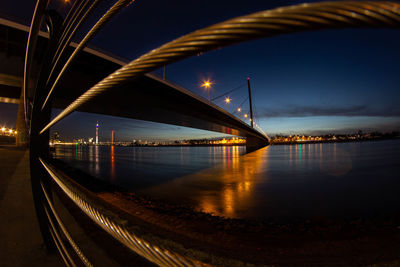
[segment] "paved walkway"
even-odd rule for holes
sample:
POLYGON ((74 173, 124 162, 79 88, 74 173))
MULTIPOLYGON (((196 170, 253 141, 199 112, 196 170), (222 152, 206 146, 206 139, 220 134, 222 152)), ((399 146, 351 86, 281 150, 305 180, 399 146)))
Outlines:
POLYGON ((0 247, 0 266, 63 266, 63 263, 57 254, 48 254, 43 245, 34 209, 29 173, 29 150, 20 150, 12 146, 0 146, 0 247))

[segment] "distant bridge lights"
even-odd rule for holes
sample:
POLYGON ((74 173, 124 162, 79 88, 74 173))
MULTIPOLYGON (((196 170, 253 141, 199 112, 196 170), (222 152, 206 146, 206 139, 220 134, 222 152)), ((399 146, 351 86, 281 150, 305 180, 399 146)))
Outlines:
POLYGON ((0 135, 7 136, 15 136, 17 133, 17 131, 10 128, 10 129, 5 127, 1 127, 0 135))

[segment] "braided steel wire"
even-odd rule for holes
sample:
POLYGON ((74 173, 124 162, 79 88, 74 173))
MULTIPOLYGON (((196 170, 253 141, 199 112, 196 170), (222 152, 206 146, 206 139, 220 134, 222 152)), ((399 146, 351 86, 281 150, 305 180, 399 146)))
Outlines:
POLYGON ((60 59, 64 54, 64 52, 70 43, 75 34, 82 24, 86 21, 87 17, 91 14, 92 10, 102 1, 100 0, 95 0, 80 18, 79 20, 72 30, 72 32, 69 31, 72 29, 66 30, 64 30, 63 35, 61 35, 65 37, 61 37, 57 48, 52 60, 52 68, 49 74, 46 83, 46 87, 51 78, 55 69, 57 66, 60 59))
MULTIPOLYGON (((54 89, 58 83, 60 79, 66 70, 75 58, 93 37, 100 31, 103 26, 124 8, 131 4, 135 0, 119 0, 113 5, 89 31, 76 48, 57 76, 56 79, 52 85, 46 98, 42 106, 42 110, 43 110, 54 89)), ((48 82, 49 81, 55 68, 56 63, 57 65, 58 58, 52 69, 48 78, 48 82)), ((59 57, 63 54, 61 52, 59 57)))
POLYGON ((39 35, 40 27, 43 15, 48 4, 50 0, 37 0, 36 4, 32 19, 30 26, 27 43, 25 54, 24 65, 24 71, 23 86, 22 90, 23 96, 24 112, 25 124, 29 127, 28 123, 29 119, 28 108, 28 92, 30 85, 30 81, 31 69, 37 40, 39 35))
POLYGON ((64 243, 55 226, 48 210, 45 206, 44 209, 44 210, 48 219, 49 225, 51 232, 51 234, 59 251, 59 252, 63 258, 67 266, 77 267, 75 266, 77 266, 72 259, 64 243), (63 255, 64 253, 65 257, 63 255))
MULTIPOLYGON (((79 27, 79 20, 75 27, 74 26, 74 25, 80 17, 81 18, 82 18, 81 14, 82 14, 90 3, 94 1, 92 0, 84 0, 86 1, 81 1, 80 5, 77 8, 74 13, 65 26, 65 27, 60 37, 60 39, 59 43, 61 44, 65 43, 65 38, 67 38, 67 36, 70 36, 70 33, 74 28, 79 27)), ((59 46, 56 51, 55 55, 57 55, 61 46, 59 46)))
POLYGON ((75 15, 76 11, 78 7, 78 4, 82 4, 84 2, 82 1, 74 1, 74 3, 73 3, 71 8, 69 10, 62 24, 64 26, 72 20, 70 18, 75 15))
MULTIPOLYGON (((59 216, 55 210, 55 209, 45 188, 42 182, 41 183, 41 187, 48 205, 57 222, 59 227, 62 231, 70 244, 84 264, 84 265, 89 267, 93 266, 91 263, 83 253, 79 247, 72 238, 68 231, 62 222, 61 218, 59 216)), ((51 217, 48 215, 49 220, 52 225, 53 223, 51 217)), ((45 206, 45 211, 47 214, 49 213, 46 207, 45 206)))
POLYGON ((173 62, 214 49, 240 42, 253 39, 300 31, 333 28, 364 27, 383 27, 400 28, 400 4, 392 2, 365 1, 341 1, 339 2, 324 2, 298 5, 263 11, 229 20, 194 32, 179 38, 149 52, 119 69, 102 80, 79 97, 66 108, 46 126, 42 129, 42 133, 85 103, 100 94, 115 87, 123 84, 138 76, 173 62))
POLYGON ((59 241, 55 235, 55 231, 51 228, 50 227, 50 232, 52 239, 53 239, 57 249, 64 262, 67 267, 71 266, 70 262, 67 260, 66 255, 64 255, 65 252, 60 245, 59 241))
POLYGON ((160 266, 208 266, 208 265, 182 255, 163 249, 144 240, 135 234, 126 226, 127 222, 115 215, 110 211, 98 206, 88 199, 83 192, 69 184, 65 183, 62 178, 57 175, 51 168, 51 167, 40 158, 39 159, 43 166, 55 182, 72 201, 89 217, 97 224, 112 236, 120 242, 138 254, 150 261, 160 266))

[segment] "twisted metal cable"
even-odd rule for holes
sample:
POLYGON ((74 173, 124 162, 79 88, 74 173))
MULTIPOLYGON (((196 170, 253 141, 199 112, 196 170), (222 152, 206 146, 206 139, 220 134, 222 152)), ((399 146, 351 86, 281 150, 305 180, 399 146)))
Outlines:
POLYGON ((167 250, 151 244, 141 238, 127 228, 125 221, 112 214, 112 212, 99 207, 93 203, 78 189, 67 183, 53 171, 49 165, 40 158, 39 159, 43 166, 55 182, 70 199, 89 217, 97 224, 117 240, 138 254, 150 261, 160 266, 208 266, 208 265, 187 257, 167 250))
POLYGON ((71 21, 70 18, 70 17, 74 16, 79 5, 83 3, 83 1, 74 1, 73 5, 72 6, 69 10, 62 24, 64 26, 71 21))
POLYGON ((30 84, 29 84, 33 59, 37 40, 39 35, 40 27, 43 16, 46 8, 50 0, 38 0, 36 4, 32 19, 30 26, 27 43, 24 62, 24 68, 23 89, 22 87, 23 94, 24 112, 25 124, 29 129, 28 120, 29 120, 28 115, 28 109, 27 100, 28 92, 30 84))
MULTIPOLYGON (((61 40, 59 42, 60 46, 64 41, 65 38, 70 35, 70 32, 76 22, 81 16, 82 12, 84 12, 86 8, 93 0, 83 0, 85 1, 80 1, 80 3, 76 10, 75 10, 73 14, 69 20, 66 24, 62 33, 59 40, 61 40)), ((55 54, 56 56, 58 52, 60 48, 60 47, 58 47, 56 52, 55 54)))
POLYGON ((44 205, 44 210, 48 219, 51 234, 59 251, 65 262, 68 266, 76 267, 78 265, 76 265, 68 252, 68 251, 64 243, 55 226, 48 210, 44 205), (63 253, 66 257, 65 259, 63 255, 63 253), (67 262, 68 259, 69 265, 67 262), (59 245, 56 244, 59 243, 59 245))
POLYGON ((55 235, 55 231, 51 228, 50 227, 50 231, 49 231, 54 242, 58 251, 64 262, 67 267, 71 266, 70 262, 69 262, 64 254, 65 253, 59 243, 60 242, 55 235))
POLYGON ((100 94, 115 87, 123 84, 138 76, 170 63, 217 48, 248 40, 287 33, 318 29, 356 27, 383 27, 400 28, 400 4, 392 2, 365 1, 341 1, 339 2, 324 2, 298 5, 263 11, 229 20, 194 32, 179 38, 149 52, 119 69, 102 80, 79 97, 65 109, 46 126, 42 129, 42 133, 86 102, 100 94))
MULTIPOLYGON (((62 222, 61 218, 58 215, 46 190, 42 182, 41 183, 41 187, 48 204, 53 215, 57 222, 59 227, 62 231, 72 247, 75 251, 76 253, 85 265, 89 267, 93 266, 91 263, 83 253, 79 247, 72 238, 68 231, 62 222)), ((51 224, 53 224, 50 216, 48 216, 51 224)), ((48 214, 47 208, 45 206, 45 212, 48 214)))
POLYGON ((70 32, 66 30, 63 32, 63 37, 60 38, 60 41, 52 60, 52 68, 46 82, 46 87, 53 74, 54 71, 57 66, 60 59, 63 55, 65 50, 70 43, 75 34, 80 27, 82 23, 84 23, 89 15, 90 15, 92 11, 102 0, 95 0, 89 7, 81 17, 75 26, 72 30, 72 32, 70 32))
MULTIPOLYGON (((75 58, 93 37, 100 31, 103 26, 124 8, 131 4, 135 0, 120 0, 115 3, 89 31, 87 34, 75 49, 71 56, 70 56, 68 60, 64 65, 62 69, 59 73, 56 79, 52 85, 46 98, 42 106, 42 111, 47 103, 54 89, 58 83, 61 77, 72 62, 75 58)), ((52 74, 59 59, 58 57, 57 60, 53 67, 51 71, 47 82, 49 81, 52 74)), ((62 53, 61 51, 60 57, 62 53)))

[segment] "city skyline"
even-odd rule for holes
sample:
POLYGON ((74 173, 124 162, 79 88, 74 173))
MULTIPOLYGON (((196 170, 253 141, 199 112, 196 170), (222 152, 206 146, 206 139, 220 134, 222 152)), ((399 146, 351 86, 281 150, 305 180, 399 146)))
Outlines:
MULTIPOLYGON (((66 130, 61 126, 50 131, 51 135, 57 134, 60 140, 70 142, 74 140, 82 140, 87 141, 92 139, 94 143, 111 142, 131 142, 135 140, 167 142, 189 140, 208 140, 226 138, 231 136, 227 134, 205 131, 206 130, 192 129, 193 133, 185 135, 170 137, 160 136, 159 132, 152 136, 146 135, 133 135, 129 137, 125 135, 121 138, 118 130, 106 125, 103 130, 103 125, 97 121, 94 125, 93 135, 88 135, 80 136, 71 132, 66 135, 62 132, 66 130), (214 135, 209 135, 209 133, 214 133, 214 135)), ((340 135, 345 136, 375 133, 384 134, 394 134, 400 132, 397 130, 390 130, 382 132, 376 129, 352 129, 350 128, 345 131, 325 131, 303 132, 292 132, 284 134, 280 133, 276 133, 269 135, 271 139, 284 136, 288 137, 291 136, 315 136, 340 135)), ((164 124, 142 121, 144 124, 142 128, 146 129, 146 123, 151 124, 147 127, 154 130, 157 126, 159 131, 168 130, 168 124, 164 124)), ((177 130, 184 127, 174 126, 177 128, 172 130, 177 130)), ((118 119, 128 120, 130 119, 119 118, 118 119)), ((90 116, 96 114, 85 114, 90 116)), ((107 115, 114 120, 115 118, 107 115)), ((123 125, 123 123, 119 123, 118 125, 123 125)))

